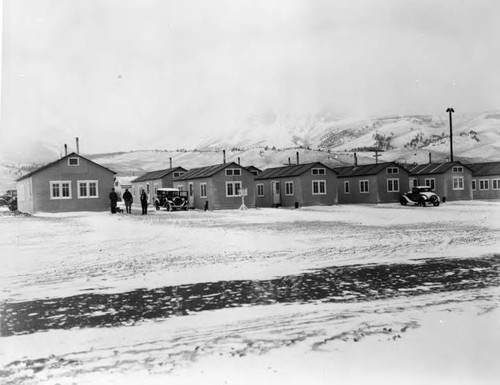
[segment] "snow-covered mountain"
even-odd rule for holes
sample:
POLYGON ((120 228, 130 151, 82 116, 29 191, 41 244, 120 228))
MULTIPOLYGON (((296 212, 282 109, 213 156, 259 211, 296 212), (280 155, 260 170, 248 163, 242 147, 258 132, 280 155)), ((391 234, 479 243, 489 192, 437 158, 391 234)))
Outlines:
MULTIPOLYGON (((253 165, 262 169, 296 162, 297 151, 301 162, 320 161, 332 166, 353 164, 355 151, 360 164, 374 162, 375 149, 381 150, 379 161, 396 161, 404 163, 424 163, 429 161, 429 156, 436 162, 445 161, 450 156, 449 123, 447 115, 439 116, 424 115, 379 117, 370 119, 338 118, 331 114, 325 113, 297 117, 268 111, 242 120, 231 131, 224 134, 211 135, 206 132, 199 136, 191 135, 191 142, 178 145, 159 142, 157 137, 152 148, 164 148, 155 150, 142 150, 101 154, 81 153, 91 159, 123 175, 138 175, 144 172, 169 167, 171 157, 173 165, 190 168, 222 163, 222 149, 226 150, 226 161, 240 161, 242 165, 253 165), (174 151, 173 146, 184 149, 174 151)), ((500 110, 467 115, 454 114, 453 122, 454 159, 466 162, 500 161, 500 110)), ((0 155, 0 190, 11 188, 16 177, 33 167, 52 161, 62 156, 63 145, 26 139, 21 145, 1 150, 0 155)), ((130 143, 124 143, 123 147, 129 147, 130 143)))

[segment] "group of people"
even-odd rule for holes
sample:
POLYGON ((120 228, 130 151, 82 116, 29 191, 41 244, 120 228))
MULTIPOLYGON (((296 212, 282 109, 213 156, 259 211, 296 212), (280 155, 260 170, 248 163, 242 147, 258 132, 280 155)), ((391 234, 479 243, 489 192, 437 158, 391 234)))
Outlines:
MULTIPOLYGON (((133 201, 133 197, 131 193, 128 189, 126 189, 122 197, 125 203, 126 213, 131 214, 131 209, 133 201)), ((111 213, 113 214, 117 212, 118 195, 113 187, 109 195, 111 213)), ((142 215, 146 215, 148 206, 148 197, 143 188, 140 195, 140 199, 142 210, 142 215)))

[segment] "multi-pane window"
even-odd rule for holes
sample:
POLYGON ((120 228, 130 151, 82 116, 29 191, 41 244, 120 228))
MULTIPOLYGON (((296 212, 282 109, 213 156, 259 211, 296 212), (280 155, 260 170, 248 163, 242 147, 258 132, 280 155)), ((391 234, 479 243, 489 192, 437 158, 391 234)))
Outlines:
POLYGON ((77 157, 72 157, 68 158, 68 165, 71 166, 78 166, 79 164, 79 158, 77 157))
POLYGON ((241 182, 226 182, 226 196, 229 197, 240 196, 240 191, 242 186, 241 182))
POLYGON ((418 179, 416 178, 409 178, 409 187, 411 188, 417 186, 418 186, 418 179))
POLYGON ((326 181, 324 180, 313 180, 312 183, 312 194, 315 195, 325 195, 326 193, 326 181))
POLYGON ((78 188, 78 198, 98 198, 98 181, 79 181, 77 182, 78 188))
POLYGON ((481 179, 483 180, 479 180, 479 190, 489 190, 489 180, 487 179, 481 179))
POLYGON ((71 199, 71 182, 69 181, 51 181, 50 184, 50 199, 71 199))
POLYGON ((399 168, 397 167, 389 167, 386 169, 386 173, 389 174, 399 174, 399 168))
POLYGON ((326 169, 324 168, 312 168, 311 173, 312 171, 312 175, 326 175, 326 169))
POLYGON ((390 178, 392 179, 387 179, 387 192, 398 192, 400 191, 399 186, 399 178, 390 178))
POLYGON ((464 188, 464 178, 462 177, 453 177, 453 190, 463 190, 464 188))
POLYGON ((425 179, 425 186, 431 187, 431 190, 435 190, 435 179, 433 178, 429 178, 425 179))
POLYGON ((492 189, 495 190, 500 190, 500 179, 493 179, 492 182, 492 189))
POLYGON ((350 185, 349 181, 344 181, 344 192, 345 194, 349 194, 350 192, 350 185))
POLYGON ((200 197, 202 198, 206 198, 207 196, 207 184, 205 183, 201 183, 200 186, 200 197))
POLYGON ((360 179, 359 184, 360 193, 369 193, 369 181, 367 180, 361 180, 360 179))
POLYGON ((259 197, 263 197, 264 195, 264 185, 262 184, 258 184, 256 185, 257 189, 257 196, 259 197))
POLYGON ((472 190, 475 191, 477 187, 476 186, 476 180, 472 180, 472 190))
POLYGON ((452 172, 455 173, 462 173, 464 172, 464 168, 461 166, 455 166, 452 168, 452 172))
POLYGON ((241 174, 241 169, 231 168, 229 168, 225 170, 226 176, 240 176, 241 174))
POLYGON ((290 196, 292 196, 294 193, 293 186, 293 182, 285 182, 285 195, 290 196))
POLYGON ((183 175, 185 173, 183 172, 177 171, 173 173, 173 178, 177 178, 183 175))

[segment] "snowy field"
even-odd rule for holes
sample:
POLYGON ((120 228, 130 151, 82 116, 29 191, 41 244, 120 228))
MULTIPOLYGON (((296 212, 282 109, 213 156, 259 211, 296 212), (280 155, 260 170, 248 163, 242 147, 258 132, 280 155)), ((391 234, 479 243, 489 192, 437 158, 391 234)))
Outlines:
POLYGON ((397 204, 373 205, 346 205, 292 209, 257 209, 245 211, 185 212, 152 211, 144 217, 136 206, 131 214, 89 213, 39 214, 31 217, 0 211, 0 384, 333 384, 497 384, 500 377, 500 201, 448 202, 438 207, 404 207, 397 204))

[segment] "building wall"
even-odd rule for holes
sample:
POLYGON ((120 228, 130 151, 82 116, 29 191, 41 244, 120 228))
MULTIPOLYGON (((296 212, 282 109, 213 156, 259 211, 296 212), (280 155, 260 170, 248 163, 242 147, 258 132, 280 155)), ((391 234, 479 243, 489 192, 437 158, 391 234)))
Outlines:
POLYGON ((33 200, 32 181, 31 177, 30 177, 17 182, 18 200, 18 210, 25 213, 33 213, 33 200))
POLYGON ((473 200, 472 183, 472 171, 464 167, 464 173, 456 173, 451 169, 444 173, 440 174, 424 174, 412 177, 418 179, 418 185, 425 185, 425 179, 435 179, 435 193, 448 201, 465 200, 473 200), (454 189, 453 182, 453 177, 463 177, 463 189, 454 189))
POLYGON ((475 181, 476 186, 473 190, 473 199, 500 199, 500 175, 493 176, 476 176, 472 177, 472 181, 475 181), (487 183, 484 182, 487 181, 487 183))
POLYGON ((379 203, 378 196, 379 188, 377 184, 378 180, 377 176, 373 175, 369 176, 343 177, 338 178, 338 204, 365 203, 370 203, 374 204, 379 203), (368 180, 368 193, 362 193, 360 190, 360 181, 364 181, 368 180), (344 182, 349 181, 349 193, 345 193, 344 182))
POLYGON ((410 190, 409 185, 409 174, 405 169, 398 168, 399 171, 398 174, 388 174, 385 170, 377 175, 378 199, 378 203, 388 203, 399 202, 400 195, 410 190), (399 185, 398 191, 388 191, 388 179, 398 179, 399 185))
POLYGON ((109 209, 110 203, 109 198, 109 194, 114 183, 114 174, 110 171, 89 162, 83 158, 79 158, 79 166, 69 166, 66 158, 48 168, 44 169, 37 173, 31 176, 31 190, 33 195, 32 200, 32 207, 22 206, 32 210, 26 212, 56 212, 79 211, 103 211, 109 209), (71 198, 65 199, 51 199, 50 193, 51 189, 50 184, 51 181, 66 181, 70 182, 71 188, 71 198), (79 198, 77 182, 87 180, 97 181, 97 197, 87 198, 79 198))
POLYGON ((193 193, 192 197, 193 203, 192 207, 198 209, 204 209, 208 200, 208 210, 229 209, 236 209, 240 208, 242 201, 242 196, 226 197, 226 182, 233 182, 237 181, 242 182, 242 188, 247 188, 248 194, 244 199, 245 205, 249 208, 255 208, 255 194, 254 175, 242 167, 231 166, 230 168, 241 168, 241 176, 226 176, 224 169, 215 175, 209 178, 204 178, 182 181, 174 182, 174 187, 183 186, 182 190, 189 191, 189 184, 193 183, 193 193), (201 197, 201 184, 206 182, 207 188, 207 197, 201 197))
MULTIPOLYGON (((296 202, 300 206, 327 205, 333 205, 337 203, 337 174, 326 167, 326 175, 312 175, 311 169, 299 176, 260 180, 255 180, 256 207, 273 207, 272 181, 276 181, 280 182, 280 190, 281 206, 286 207, 295 207, 296 202), (313 194, 313 180, 324 180, 326 187, 326 194, 313 194), (293 195, 287 195, 285 186, 287 182, 293 182, 293 195), (257 196, 257 185, 264 185, 264 197, 257 196)), ((316 168, 324 168, 320 166, 316 168)))

